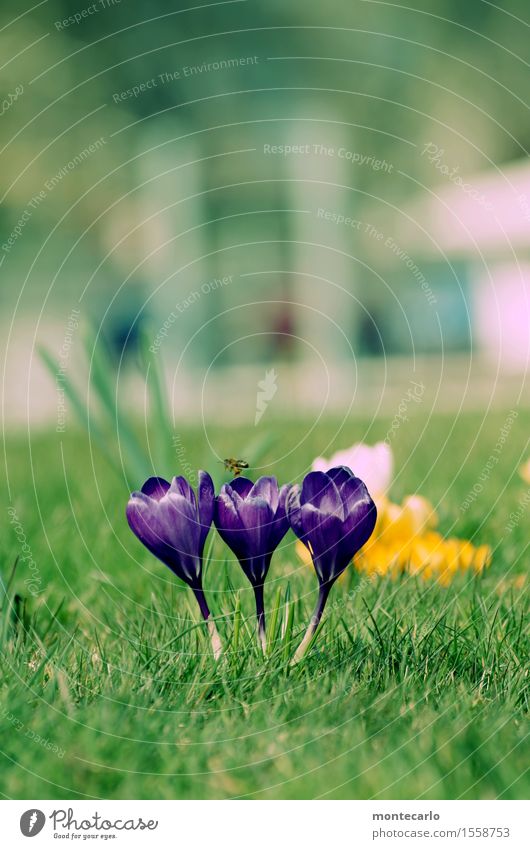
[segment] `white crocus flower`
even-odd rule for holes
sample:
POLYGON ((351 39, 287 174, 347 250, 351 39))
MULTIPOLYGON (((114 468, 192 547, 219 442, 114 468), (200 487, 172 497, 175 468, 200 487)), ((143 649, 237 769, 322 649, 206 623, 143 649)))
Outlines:
POLYGON ((380 442, 372 446, 362 443, 353 444, 350 448, 338 451, 328 460, 322 457, 315 458, 312 467, 313 471, 327 471, 331 468, 342 465, 349 467, 357 477, 364 481, 372 497, 377 500, 385 497, 391 485, 393 472, 393 456, 391 447, 386 442, 380 442))

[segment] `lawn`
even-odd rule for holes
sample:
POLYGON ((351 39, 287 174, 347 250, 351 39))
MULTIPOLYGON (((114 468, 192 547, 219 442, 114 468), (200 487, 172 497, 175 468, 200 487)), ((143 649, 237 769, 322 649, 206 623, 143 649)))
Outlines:
MULTIPOLYGON (((392 436, 396 460, 395 499, 416 491, 436 503, 443 532, 493 546, 493 563, 483 575, 463 574, 448 588, 411 577, 362 581, 350 566, 346 579, 335 586, 316 647, 296 668, 288 665, 315 602, 316 582, 313 571, 298 561, 291 536, 274 557, 267 585, 271 648, 264 660, 255 641, 251 589, 222 543, 213 534, 205 584, 227 648, 219 663, 215 663, 189 591, 133 538, 123 516, 129 490, 79 432, 16 434, 7 437, 0 571, 6 581, 17 554, 24 554, 9 592, 11 607, 3 612, 0 705, 2 728, 0 790, 5 798, 523 798, 529 793, 527 592, 518 577, 528 574, 529 508, 511 530, 506 526, 528 491, 516 470, 528 452, 530 414, 520 412, 478 497, 463 511, 461 507, 494 450, 509 411, 488 415, 412 417, 392 436)), ((385 437, 390 421, 372 423, 324 421, 311 431, 305 422, 272 423, 267 471, 286 481, 299 476, 330 442, 336 450, 360 439, 372 442, 385 437)), ((249 436, 241 430, 219 426, 206 437, 201 430, 181 429, 179 440, 190 466, 220 469, 207 441, 222 455, 236 453, 249 436)))

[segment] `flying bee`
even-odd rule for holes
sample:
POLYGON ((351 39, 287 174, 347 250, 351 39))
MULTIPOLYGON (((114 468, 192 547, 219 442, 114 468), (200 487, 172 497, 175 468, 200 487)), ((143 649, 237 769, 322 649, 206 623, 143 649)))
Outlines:
POLYGON ((222 461, 226 470, 231 472, 235 477, 241 474, 242 470, 249 468, 249 464, 245 461, 234 458, 227 458, 222 461))

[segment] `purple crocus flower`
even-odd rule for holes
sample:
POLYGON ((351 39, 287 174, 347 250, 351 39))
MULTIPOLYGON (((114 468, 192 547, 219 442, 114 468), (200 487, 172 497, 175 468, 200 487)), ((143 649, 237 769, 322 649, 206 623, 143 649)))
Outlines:
POLYGON ((210 612, 204 593, 202 583, 203 553, 205 542, 213 519, 214 503, 214 487, 210 474, 200 470, 197 496, 185 477, 174 477, 171 483, 160 477, 151 477, 144 484, 141 490, 132 493, 126 508, 127 520, 132 531, 153 555, 164 563, 182 580, 190 586, 196 598, 203 618, 207 621, 213 648, 216 659, 221 653, 221 643, 215 624, 210 617, 210 612))
POLYGON ((338 466, 326 472, 311 472, 305 476, 301 489, 297 486, 292 488, 289 494, 287 507, 289 522, 296 536, 305 543, 310 551, 319 582, 319 595, 317 604, 305 636, 294 657, 295 662, 303 656, 317 629, 332 585, 346 568, 354 556, 369 539, 374 529, 377 515, 376 507, 363 481, 355 476, 347 466, 338 466))
POLYGON ((243 570, 254 590, 258 625, 258 633, 263 649, 266 650, 266 635, 263 588, 274 551, 286 533, 289 527, 286 511, 287 485, 279 489, 276 477, 263 477, 258 479, 254 485, 248 478, 237 477, 229 484, 224 484, 216 500, 214 515, 214 522, 221 537, 238 559, 243 570))

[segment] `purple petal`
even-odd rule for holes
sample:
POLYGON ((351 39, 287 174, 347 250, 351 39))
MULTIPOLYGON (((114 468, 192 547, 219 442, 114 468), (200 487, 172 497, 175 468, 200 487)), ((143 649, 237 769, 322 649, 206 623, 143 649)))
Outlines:
POLYGON ((304 533, 302 522, 300 498, 300 486, 297 484, 291 487, 287 493, 286 500, 286 511, 290 526, 298 538, 303 539, 304 533))
POLYGON ((215 523, 219 530, 223 529, 228 531, 244 529, 240 517, 239 510, 240 506, 243 502, 241 498, 234 492, 230 486, 225 484, 221 488, 219 494, 215 500, 214 517, 215 523))
POLYGON ((280 496, 276 478, 262 477, 249 489, 247 481, 224 486, 216 500, 216 507, 214 519, 220 535, 238 558, 247 577, 254 585, 263 583, 270 565, 272 555, 279 542, 288 530, 288 523, 285 508, 288 487, 283 488, 280 496), (236 492, 236 485, 243 496, 236 492))
POLYGON ((197 503, 195 493, 189 482, 182 476, 178 476, 173 478, 171 483, 170 492, 174 493, 183 497, 187 500, 195 507, 197 503))
POLYGON ((213 520, 215 494, 213 482, 211 476, 205 471, 199 470, 198 497, 198 505, 199 519, 201 526, 199 553, 202 556, 205 541, 213 520))
POLYGON ((170 486, 169 482, 160 477, 150 477, 143 485, 141 489, 142 493, 156 500, 160 500, 167 492, 170 486))
POLYGON ((251 554, 246 532, 243 526, 235 501, 237 498, 239 504, 243 503, 237 494, 233 492, 229 486, 223 485, 219 494, 215 500, 214 521, 217 529, 222 539, 239 559, 248 558, 251 554))
POLYGON ((269 535, 272 529, 272 525, 274 516, 270 505, 264 498, 252 498, 249 496, 246 501, 242 502, 240 510, 240 519, 246 531, 249 546, 254 557, 269 553, 269 535))
POLYGON ((292 490, 292 486, 288 484, 283 484, 279 491, 279 496, 277 514, 281 512, 286 515, 287 512, 287 500, 291 490, 292 490))
POLYGON ((287 497, 287 509, 289 521, 295 533, 310 549, 317 574, 321 583, 327 583, 336 579, 347 566, 355 554, 369 538, 374 529, 377 513, 375 505, 364 483, 353 475, 345 466, 332 468, 329 473, 310 472, 304 480, 301 493, 298 487, 291 489, 287 497), (340 511, 337 507, 337 497, 340 501, 340 511))
POLYGON ((198 554, 201 529, 196 509, 184 496, 170 492, 166 498, 159 502, 158 512, 159 520, 165 532, 165 537, 176 551, 194 555, 198 554))
POLYGON ((235 477, 228 486, 230 486, 240 497, 244 499, 247 497, 253 486, 253 482, 247 478, 243 477, 235 477))
POLYGON ((316 570, 321 582, 326 582, 335 577, 336 565, 336 557, 338 550, 338 545, 342 535, 342 523, 339 517, 335 515, 321 512, 310 504, 304 504, 301 509, 301 519, 304 530, 303 542, 309 547, 316 570))
POLYGON ((183 496, 171 493, 157 501, 142 493, 134 493, 128 503, 126 513, 131 529, 144 545, 182 579, 192 585, 196 585, 200 579, 201 561, 198 555, 198 546, 200 531, 195 509, 183 496))
POLYGON ((337 487, 333 481, 326 473, 320 472, 310 472, 304 479, 302 486, 300 501, 302 505, 307 504, 311 504, 323 513, 333 514, 344 520, 344 512, 342 500, 340 497, 337 487))
POLYGON ((248 496, 250 498, 257 498, 265 500, 269 503, 273 513, 275 513, 278 506, 279 497, 278 484, 277 479, 274 477, 262 476, 257 480, 248 496))
POLYGON ((348 502, 347 518, 343 526, 343 536, 340 542, 340 559, 348 563, 369 539, 375 527, 377 516, 377 509, 363 482, 354 477, 350 483, 343 488, 343 493, 348 502), (344 492, 346 488, 350 492, 344 492))
POLYGON ((333 480, 339 490, 340 490, 343 484, 347 482, 350 478, 354 477, 353 473, 348 467, 344 466, 339 466, 331 469, 327 472, 328 476, 333 480))
POLYGON ((127 519, 131 529, 144 545, 157 555, 158 548, 164 545, 164 541, 160 535, 155 529, 155 522, 156 510, 152 500, 149 496, 139 492, 134 492, 127 505, 126 512, 127 519))
POLYGON ((278 504, 274 518, 270 538, 271 547, 275 549, 288 531, 289 527, 289 520, 287 515, 286 506, 287 498, 291 487, 288 485, 283 485, 279 491, 278 504))
POLYGON ((359 503, 372 503, 372 500, 365 484, 361 479, 351 475, 350 478, 341 486, 340 495, 342 499, 347 522, 349 513, 356 508, 359 503))

